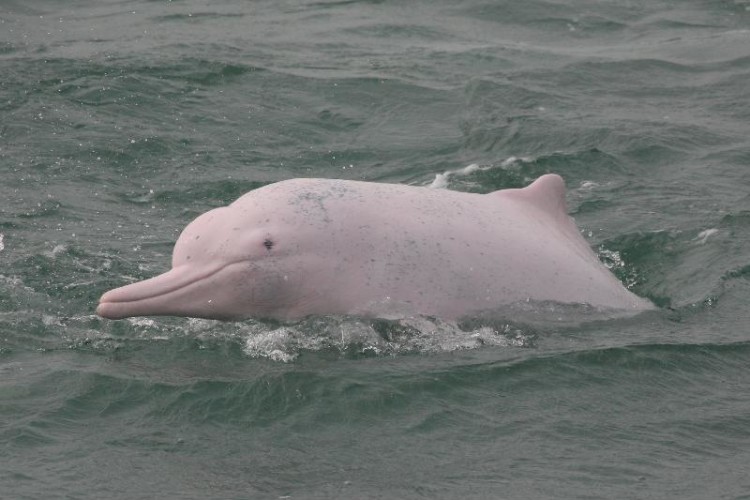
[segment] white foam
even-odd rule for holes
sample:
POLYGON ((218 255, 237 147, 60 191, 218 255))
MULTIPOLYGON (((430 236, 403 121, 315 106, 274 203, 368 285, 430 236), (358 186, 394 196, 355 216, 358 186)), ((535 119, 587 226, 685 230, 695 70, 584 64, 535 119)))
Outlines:
POLYGON ((256 358, 267 358, 274 361, 285 362, 293 361, 299 354, 289 349, 292 342, 293 335, 289 328, 285 327, 276 329, 262 333, 258 333, 251 335, 246 338, 244 351, 246 355, 256 358))
POLYGON ((153 328, 156 324, 154 320, 148 318, 138 317, 133 318, 127 318, 126 320, 132 325, 137 327, 148 328, 153 328))
POLYGON ((533 159, 529 157, 522 157, 510 156, 504 160, 498 165, 494 165, 480 166, 479 164, 473 163, 464 167, 459 169, 446 171, 440 174, 436 174, 435 178, 428 187, 435 189, 446 189, 448 186, 449 178, 455 176, 466 176, 478 171, 484 171, 499 168, 506 169, 520 162, 528 163, 533 159))
POLYGON ((432 183, 427 187, 434 189, 446 189, 448 186, 448 177, 449 173, 448 172, 441 174, 436 174, 436 176, 432 183))
POLYGON ((600 259, 603 263, 608 269, 612 270, 616 268, 621 268, 625 266, 625 264, 621 256, 619 251, 609 250, 601 246, 598 251, 598 255, 600 259))
POLYGON ((712 229, 707 229, 700 232, 694 239, 694 241, 698 241, 699 244, 705 244, 706 240, 710 237, 716 234, 719 230, 715 228, 710 228, 712 229))
POLYGON ((60 244, 54 246, 52 250, 45 252, 44 251, 44 255, 52 259, 56 259, 57 256, 61 253, 65 252, 67 249, 66 245, 60 244))
POLYGON ((465 176, 470 174, 479 170, 486 170, 491 167, 481 167, 477 164, 471 164, 461 169, 451 170, 447 171, 441 174, 437 174, 433 182, 428 187, 435 189, 444 189, 448 187, 448 181, 451 176, 465 176))
POLYGON ((306 320, 300 323, 268 329, 268 325, 253 322, 243 323, 240 329, 244 342, 243 352, 250 357, 288 363, 295 360, 304 352, 324 351, 337 352, 341 355, 389 356, 410 353, 435 353, 478 348, 485 346, 523 347, 531 341, 525 332, 508 326, 499 327, 484 326, 468 331, 463 330, 453 322, 418 316, 395 321, 383 320, 372 321, 351 317, 329 317, 306 320))
POLYGON ((53 326, 62 326, 62 324, 59 318, 58 317, 44 314, 42 316, 42 321, 44 325, 48 327, 53 326))

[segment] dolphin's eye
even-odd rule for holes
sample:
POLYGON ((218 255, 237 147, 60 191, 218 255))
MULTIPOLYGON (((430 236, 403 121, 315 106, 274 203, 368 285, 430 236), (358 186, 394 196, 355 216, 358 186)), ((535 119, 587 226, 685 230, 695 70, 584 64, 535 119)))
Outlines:
POLYGON ((270 238, 266 238, 263 243, 263 244, 267 250, 271 250, 273 248, 274 244, 274 243, 270 238))

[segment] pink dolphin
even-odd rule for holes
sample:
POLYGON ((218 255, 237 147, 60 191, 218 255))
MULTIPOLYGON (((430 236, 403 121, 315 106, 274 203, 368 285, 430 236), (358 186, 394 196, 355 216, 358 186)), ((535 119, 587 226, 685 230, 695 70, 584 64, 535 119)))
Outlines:
POLYGON ((653 308, 652 303, 629 292, 596 257, 566 212, 564 180, 556 174, 543 175, 526 188, 501 190, 483 195, 400 185, 324 179, 294 179, 272 184, 245 194, 227 207, 216 208, 200 216, 185 228, 174 247, 171 270, 161 275, 109 291, 102 296, 96 313, 106 318, 116 319, 134 316, 167 315, 221 319, 260 318, 295 319, 310 315, 352 315, 389 317, 419 314, 451 319, 527 301, 547 301, 637 312, 653 308))

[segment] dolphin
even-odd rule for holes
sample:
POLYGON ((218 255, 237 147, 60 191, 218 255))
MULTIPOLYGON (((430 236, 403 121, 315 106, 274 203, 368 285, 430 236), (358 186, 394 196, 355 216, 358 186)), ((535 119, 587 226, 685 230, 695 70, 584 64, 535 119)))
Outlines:
POLYGON ((403 185, 329 179, 299 178, 271 184, 247 193, 229 205, 201 214, 183 230, 173 250, 172 269, 158 276, 108 291, 101 298, 96 313, 105 318, 164 315, 234 320, 252 317, 293 321, 311 315, 351 315, 389 318, 422 315, 451 320, 520 303, 553 301, 635 313, 654 308, 653 303, 630 292, 597 258, 566 211, 564 181, 559 175, 547 173, 523 189, 504 189, 483 195, 403 185))

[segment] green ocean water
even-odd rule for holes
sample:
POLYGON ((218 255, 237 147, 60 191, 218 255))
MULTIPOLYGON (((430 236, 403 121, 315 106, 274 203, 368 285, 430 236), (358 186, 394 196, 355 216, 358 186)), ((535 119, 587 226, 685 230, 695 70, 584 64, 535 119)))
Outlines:
POLYGON ((458 2, 165 0, 73 1, 0 1, 0 499, 484 498, 750 498, 750 19, 748 1, 599 1, 458 2), (449 175, 449 189, 479 192, 523 186, 542 173, 556 172, 566 179, 570 211, 599 255, 632 290, 658 304, 659 310, 626 319, 582 321, 575 310, 560 309, 559 321, 534 322, 534 311, 504 320, 468 319, 457 324, 429 318, 382 322, 352 318, 310 318, 295 324, 155 318, 108 321, 94 315, 97 298, 108 289, 165 271, 178 233, 194 217, 267 183, 305 175, 421 185, 473 164, 481 167, 468 175, 449 175))

